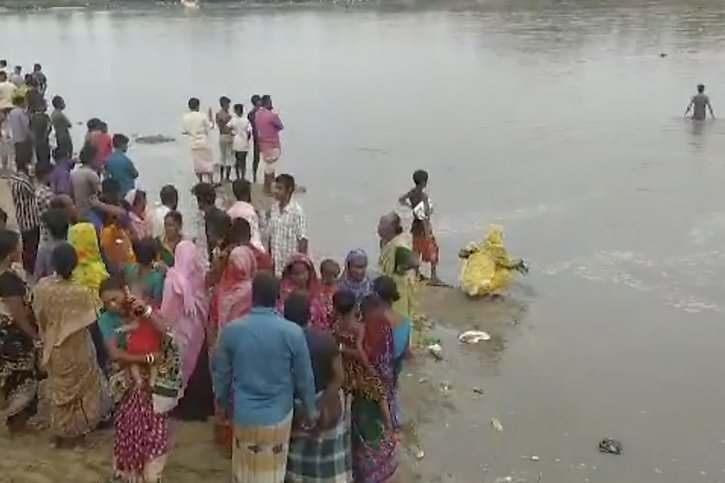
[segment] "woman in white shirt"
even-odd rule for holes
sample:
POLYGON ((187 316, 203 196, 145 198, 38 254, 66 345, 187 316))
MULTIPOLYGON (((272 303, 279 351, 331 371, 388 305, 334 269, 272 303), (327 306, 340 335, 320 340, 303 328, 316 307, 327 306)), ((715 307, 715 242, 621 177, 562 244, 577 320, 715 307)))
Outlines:
POLYGON ((246 116, 244 116, 244 109, 242 104, 235 104, 233 107, 234 115, 227 125, 231 129, 234 136, 233 141, 233 149, 235 157, 235 171, 237 179, 245 179, 246 175, 246 160, 250 145, 250 140, 252 132, 250 124, 246 116))

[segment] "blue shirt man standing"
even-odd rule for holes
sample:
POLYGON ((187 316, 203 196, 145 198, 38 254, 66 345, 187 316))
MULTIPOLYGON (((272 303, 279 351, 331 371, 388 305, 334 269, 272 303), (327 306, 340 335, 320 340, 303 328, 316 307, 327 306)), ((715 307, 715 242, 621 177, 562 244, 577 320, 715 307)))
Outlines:
POLYGON ((252 286, 253 307, 249 315, 224 327, 213 362, 213 371, 215 394, 219 406, 234 421, 233 470, 236 481, 271 481, 280 482, 284 480, 295 395, 302 401, 308 422, 314 421, 317 417, 314 379, 309 351, 303 330, 297 325, 283 318, 275 309, 279 293, 279 282, 271 273, 256 274, 252 286))
POLYGON ((126 154, 129 142, 129 138, 122 134, 115 134, 112 140, 114 151, 108 159, 105 166, 106 173, 109 178, 117 180, 121 188, 121 193, 122 197, 135 188, 135 180, 138 178, 139 174, 134 164, 126 154))

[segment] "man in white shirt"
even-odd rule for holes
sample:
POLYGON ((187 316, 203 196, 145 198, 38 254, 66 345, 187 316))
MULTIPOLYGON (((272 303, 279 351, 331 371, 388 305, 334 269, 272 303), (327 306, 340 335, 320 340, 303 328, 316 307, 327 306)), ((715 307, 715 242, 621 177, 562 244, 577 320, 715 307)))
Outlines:
POLYGON ((152 233, 153 237, 164 237, 165 216, 172 211, 176 211, 178 206, 178 190, 172 185, 164 185, 160 192, 160 197, 161 205, 153 209, 152 216, 152 233))
POLYGON ((22 71, 22 66, 15 66, 13 73, 9 78, 9 81, 13 83, 17 88, 25 84, 25 80, 22 71))
POLYGON ((215 164, 212 150, 209 144, 209 133, 213 128, 213 117, 210 108, 207 115, 200 113, 200 101, 196 98, 191 98, 188 102, 189 112, 183 115, 182 124, 183 126, 182 133, 187 136, 194 166, 194 170, 200 183, 203 182, 204 175, 208 176, 209 183, 213 183, 213 177, 215 168, 215 164))
POLYGON ((231 219, 242 218, 246 220, 250 227, 250 231, 251 235, 250 242, 255 248, 264 251, 264 247, 261 239, 259 227, 259 217, 254 207, 251 202, 251 183, 243 179, 237 179, 232 184, 232 190, 237 201, 228 209, 227 213, 231 219))
POLYGON ((232 148, 233 148, 235 159, 235 170, 237 179, 246 179, 246 160, 250 145, 250 139, 252 135, 252 130, 250 122, 244 114, 244 108, 242 104, 235 104, 233 108, 234 114, 228 125, 234 135, 232 148))
POLYGON ((12 100, 17 88, 14 84, 9 81, 7 73, 4 71, 0 71, 0 110, 11 110, 14 106, 12 100))

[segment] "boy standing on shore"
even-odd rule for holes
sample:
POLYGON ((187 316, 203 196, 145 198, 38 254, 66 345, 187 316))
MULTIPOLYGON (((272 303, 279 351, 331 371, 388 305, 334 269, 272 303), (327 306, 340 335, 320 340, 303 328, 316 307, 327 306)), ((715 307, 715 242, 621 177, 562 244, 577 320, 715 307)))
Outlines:
MULTIPOLYGON (((428 182, 428 173, 424 170, 416 170, 413 174, 414 187, 398 199, 400 203, 410 207, 413 212, 413 221, 411 227, 411 232, 413 240, 413 250, 422 262, 430 264, 430 285, 439 285, 443 284, 437 276, 437 266, 439 259, 439 248, 433 232, 431 222, 432 204, 425 190, 428 182)), ((417 268, 419 278, 424 278, 417 268)))

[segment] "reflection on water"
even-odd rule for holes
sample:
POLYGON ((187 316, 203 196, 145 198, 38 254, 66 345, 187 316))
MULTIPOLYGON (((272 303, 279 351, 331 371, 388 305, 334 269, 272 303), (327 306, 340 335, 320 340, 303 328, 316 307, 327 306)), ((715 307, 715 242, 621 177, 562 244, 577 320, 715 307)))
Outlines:
MULTIPOLYGON (((196 96, 212 107, 221 94, 242 101, 254 93, 272 93, 285 123, 282 169, 292 171, 309 190, 303 201, 310 218, 311 246, 317 256, 342 256, 349 247, 362 246, 375 253, 374 227, 380 213, 396 207, 396 198, 410 187, 413 169, 428 168, 446 278, 455 279, 458 247, 481 237, 488 222, 503 222, 510 250, 532 261, 533 271, 513 297, 525 307, 522 324, 503 330, 505 354, 492 373, 468 352, 455 357, 459 366, 435 366, 461 386, 486 386, 485 398, 466 398, 442 425, 432 425, 424 467, 434 476, 444 461, 453 481, 493 481, 500 475, 543 471, 547 481, 699 481, 700 473, 721 474, 719 420, 723 392, 709 381, 718 380, 725 327, 718 318, 723 275, 721 208, 725 201, 725 123, 686 124, 680 117, 698 82, 707 84, 716 113, 725 105, 725 3, 713 0, 587 1, 486 0, 471 2, 285 8, 209 6, 192 12, 175 9, 52 12, 2 15, 4 37, 25 41, 7 43, 2 53, 13 63, 43 61, 53 92, 65 95, 72 120, 105 117, 114 131, 178 135, 187 97, 196 96), (617 460, 599 458, 592 446, 605 435, 623 439, 627 453, 617 460), (492 436, 485 423, 492 416, 502 420, 506 432, 492 436), (521 455, 540 455, 536 468, 522 468, 521 455), (652 466, 664 472, 653 479, 652 466)), ((182 142, 169 145, 133 146, 131 153, 141 168, 143 186, 152 190, 169 181, 187 190, 192 182, 191 163, 182 142)))

